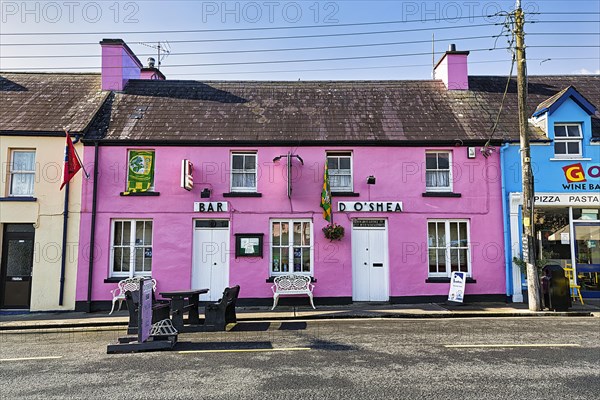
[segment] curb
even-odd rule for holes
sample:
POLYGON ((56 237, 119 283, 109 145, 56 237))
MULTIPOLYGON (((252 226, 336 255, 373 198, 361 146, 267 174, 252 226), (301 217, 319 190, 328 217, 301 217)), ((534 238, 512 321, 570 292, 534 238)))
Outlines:
MULTIPOLYGON (((600 312, 589 312, 573 311, 571 312, 518 312, 510 313, 470 312, 445 312, 426 314, 407 313, 367 314, 341 315, 317 315, 295 316, 275 316, 271 317, 263 316, 252 318, 239 317, 238 322, 269 321, 325 320, 362 319, 445 319, 470 318, 503 318, 526 317, 600 317, 600 312)), ((127 322, 114 321, 86 323, 84 320, 83 323, 47 324, 40 323, 35 325, 31 324, 24 325, 0 326, 0 334, 35 333, 54 333, 63 331, 71 332, 75 329, 82 329, 88 331, 106 331, 127 326, 127 322), (103 328, 113 328, 111 329, 101 329, 103 328)))

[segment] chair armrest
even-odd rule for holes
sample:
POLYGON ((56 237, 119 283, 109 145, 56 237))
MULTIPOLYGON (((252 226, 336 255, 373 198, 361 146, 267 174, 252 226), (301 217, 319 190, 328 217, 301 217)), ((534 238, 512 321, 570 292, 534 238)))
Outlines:
POLYGON ((277 284, 276 286, 275 284, 271 286, 271 288, 274 294, 276 293, 277 284))
POLYGON ((308 289, 312 292, 315 286, 314 284, 310 283, 308 285, 308 289))
POLYGON ((117 292, 120 291, 119 288, 114 288, 116 289, 112 289, 110 292, 114 298, 115 297, 117 296, 117 292))

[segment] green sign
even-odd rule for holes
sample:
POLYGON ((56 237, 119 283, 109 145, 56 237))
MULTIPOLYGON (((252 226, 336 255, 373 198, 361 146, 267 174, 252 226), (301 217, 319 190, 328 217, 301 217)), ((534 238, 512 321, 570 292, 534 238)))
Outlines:
POLYGON ((155 155, 154 151, 142 150, 129 150, 128 167, 127 193, 138 192, 145 192, 152 188, 154 183, 154 159, 155 155))

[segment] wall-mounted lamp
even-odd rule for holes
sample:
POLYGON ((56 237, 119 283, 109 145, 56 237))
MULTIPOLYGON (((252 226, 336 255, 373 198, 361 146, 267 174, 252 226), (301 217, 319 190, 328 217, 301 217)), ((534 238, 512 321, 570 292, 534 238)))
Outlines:
POLYGON ((204 188, 201 193, 201 198, 210 198, 211 192, 212 191, 208 188, 204 188))
POLYGON ((372 175, 367 177, 367 184, 372 185, 374 185, 376 182, 376 178, 372 175))

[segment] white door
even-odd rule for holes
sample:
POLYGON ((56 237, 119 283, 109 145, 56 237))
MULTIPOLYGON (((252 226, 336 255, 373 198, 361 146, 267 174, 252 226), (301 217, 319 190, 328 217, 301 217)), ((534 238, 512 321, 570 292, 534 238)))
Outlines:
POLYGON ((353 220, 352 243, 353 271, 353 301, 389 301, 389 296, 387 242, 386 220, 353 220))
POLYGON ((225 220, 195 220, 193 260, 192 277, 192 289, 197 289, 208 288, 209 292, 200 296, 200 301, 216 301, 222 297, 223 290, 229 285, 229 221, 225 220))

